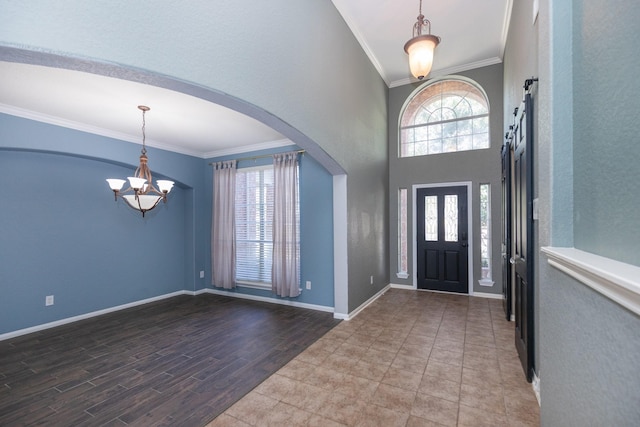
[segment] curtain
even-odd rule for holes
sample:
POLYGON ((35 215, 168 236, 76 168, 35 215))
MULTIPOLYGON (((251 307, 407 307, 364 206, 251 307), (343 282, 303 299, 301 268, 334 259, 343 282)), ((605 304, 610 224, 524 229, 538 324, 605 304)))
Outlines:
POLYGON ((296 211, 298 192, 298 156, 297 152, 274 154, 274 193, 273 230, 272 288, 273 292, 282 297, 297 297, 300 293, 298 279, 298 256, 297 216, 296 211))
POLYGON ((235 195, 236 173, 236 160, 213 163, 214 172, 213 177, 212 236, 211 242, 212 254, 212 285, 228 289, 235 287, 235 263, 235 195))

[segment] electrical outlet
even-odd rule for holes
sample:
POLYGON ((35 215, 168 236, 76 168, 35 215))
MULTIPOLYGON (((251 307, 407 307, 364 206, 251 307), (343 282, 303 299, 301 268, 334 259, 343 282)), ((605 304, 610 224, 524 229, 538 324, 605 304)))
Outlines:
POLYGON ((311 281, 306 281, 306 289, 309 290, 311 289, 311 281))
POLYGON ((200 271, 200 278, 204 278, 204 271, 200 271))
POLYGON ((54 295, 50 295, 45 297, 45 306, 49 306, 54 305, 54 295))
POLYGON ((374 283, 374 277, 372 274, 370 277, 370 284, 373 285, 374 283))

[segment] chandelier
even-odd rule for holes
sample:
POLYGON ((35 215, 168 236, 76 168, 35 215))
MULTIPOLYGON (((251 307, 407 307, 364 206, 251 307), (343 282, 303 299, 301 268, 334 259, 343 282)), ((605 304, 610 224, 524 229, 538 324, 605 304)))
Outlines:
POLYGON ((157 183, 159 190, 153 187, 151 171, 148 166, 148 159, 146 154, 145 113, 151 109, 143 105, 137 106, 142 112, 142 147, 139 166, 135 171, 133 176, 127 178, 129 182, 129 187, 123 191, 120 191, 127 181, 122 179, 108 179, 106 180, 114 193, 114 197, 117 202, 118 196, 123 198, 128 206, 141 212, 144 218, 146 212, 151 210, 157 206, 161 200, 166 203, 167 199, 167 195, 172 189, 174 182, 167 180, 158 180, 157 183))
POLYGON ((422 12, 422 0, 420 0, 419 15, 416 22, 413 27, 413 36, 404 46, 404 50, 409 56, 410 69, 413 76, 421 80, 428 75, 432 68, 434 51, 440 41, 440 37, 431 34, 431 24, 429 20, 425 18, 422 12))

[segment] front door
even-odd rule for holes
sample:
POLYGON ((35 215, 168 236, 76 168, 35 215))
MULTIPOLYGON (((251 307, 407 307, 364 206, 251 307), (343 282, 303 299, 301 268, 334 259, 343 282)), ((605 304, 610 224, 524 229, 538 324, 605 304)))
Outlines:
POLYGON ((533 212, 532 129, 532 102, 531 95, 527 94, 523 103, 516 115, 514 131, 514 183, 513 217, 514 223, 514 229, 513 254, 510 260, 513 265, 515 276, 515 343, 527 380, 531 382, 533 375, 533 351, 534 345, 533 324, 533 212))
POLYGON ((461 293, 468 293, 468 234, 467 211, 467 186, 453 186, 452 187, 420 188, 416 190, 417 246, 417 288, 422 289, 461 293))

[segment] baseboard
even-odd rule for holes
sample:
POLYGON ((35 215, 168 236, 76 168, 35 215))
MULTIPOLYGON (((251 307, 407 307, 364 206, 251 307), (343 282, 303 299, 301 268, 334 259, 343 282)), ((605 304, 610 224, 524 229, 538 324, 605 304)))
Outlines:
POLYGON ((496 299, 503 299, 503 295, 501 294, 488 293, 478 292, 474 292, 474 293, 469 296, 471 296, 483 298, 496 299))
POLYGON ((0 341, 40 331, 52 328, 74 322, 94 317, 113 312, 141 305, 169 298, 181 295, 195 295, 197 292, 187 291, 177 291, 171 293, 133 302, 100 310, 95 311, 67 318, 10 332, 2 334, 0 334, 0 341))
POLYGON ((391 285, 387 285, 381 290, 366 301, 353 311, 346 315, 334 315, 334 317, 344 320, 350 320, 352 319, 369 305, 372 303, 385 293, 391 288, 391 285))
POLYGON ((389 284, 390 288, 394 289, 411 290, 416 290, 416 289, 413 285, 395 284, 389 284))
POLYGON ((258 296, 254 295, 237 293, 235 292, 229 292, 221 290, 206 288, 202 293, 207 293, 243 299, 259 301, 302 308, 333 313, 334 311, 334 307, 324 306, 299 302, 296 301, 258 296))
POLYGON ((532 382, 532 387, 535 395, 537 399, 539 407, 541 405, 540 388, 540 379, 537 374, 537 373, 534 372, 532 382))

